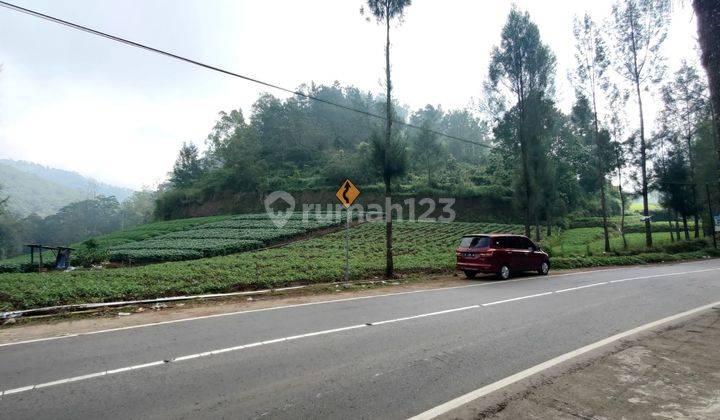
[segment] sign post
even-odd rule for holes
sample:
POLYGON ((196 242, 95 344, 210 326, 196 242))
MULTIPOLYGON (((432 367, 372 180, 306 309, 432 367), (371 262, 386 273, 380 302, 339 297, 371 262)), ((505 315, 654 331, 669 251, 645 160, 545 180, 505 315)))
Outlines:
POLYGON ((337 191, 336 196, 346 210, 345 239, 345 259, 344 280, 345 284, 349 282, 349 231, 351 214, 350 216, 350 207, 360 194, 360 192, 354 184, 348 179, 346 179, 337 191))

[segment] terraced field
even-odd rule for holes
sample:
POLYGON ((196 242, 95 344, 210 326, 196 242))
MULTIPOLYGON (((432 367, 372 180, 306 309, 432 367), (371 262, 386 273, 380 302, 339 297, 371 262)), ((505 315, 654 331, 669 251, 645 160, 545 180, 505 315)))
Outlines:
MULTIPOLYGON (((154 222, 127 229, 120 230, 106 235, 101 235, 93 238, 100 249, 107 249, 110 247, 143 240, 156 237, 170 233, 190 229, 205 224, 227 220, 234 216, 229 215, 200 217, 166 221, 154 222)), ((29 255, 20 255, 15 257, 3 260, 0 260, 0 273, 5 272, 14 272, 21 271, 29 264, 29 255)), ((50 266, 54 260, 54 255, 50 252, 43 252, 43 258, 47 266, 50 266)), ((81 247, 80 243, 69 244, 70 247, 77 248, 81 247)), ((64 244, 45 244, 48 245, 66 245, 64 244)))
POLYGON ((132 263, 138 263, 186 260, 235 253, 255 249, 306 234, 318 229, 329 227, 340 224, 338 220, 328 218, 319 220, 311 219, 303 220, 301 214, 293 214, 282 227, 276 226, 265 213, 233 216, 225 220, 197 225, 188 229, 180 230, 140 241, 130 242, 111 247, 109 253, 109 260, 132 263))
MULTIPOLYGON (((233 253, 254 249, 307 233, 313 230, 338 224, 335 219, 321 218, 317 222, 314 216, 307 221, 303 221, 300 213, 292 214, 283 228, 277 228, 265 213, 203 217, 155 222, 93 238, 99 249, 108 251, 107 256, 112 261, 136 263, 145 263, 186 260, 233 253)), ((29 255, 23 255, 0 261, 0 273, 24 271, 29 269, 29 255)), ((51 266, 55 256, 50 252, 44 252, 43 257, 47 267, 51 266)), ((83 248, 81 243, 69 245, 74 248, 83 248)))

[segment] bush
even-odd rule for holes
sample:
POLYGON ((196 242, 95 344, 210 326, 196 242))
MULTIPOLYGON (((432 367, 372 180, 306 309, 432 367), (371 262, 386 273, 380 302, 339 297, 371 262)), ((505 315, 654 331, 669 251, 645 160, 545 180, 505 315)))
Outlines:
POLYGON ((123 250, 111 251, 108 258, 112 261, 120 262, 143 263, 171 261, 178 261, 203 258, 203 253, 195 250, 181 249, 140 249, 136 250, 123 250))
POLYGON ((708 240, 700 239, 696 239, 691 241, 680 241, 673 243, 667 244, 659 248, 664 252, 673 254, 677 253, 692 252, 699 251, 709 246, 708 240))
POLYGON ((720 256, 720 250, 709 248, 700 248, 692 251, 679 253, 659 252, 651 252, 634 255, 625 255, 582 257, 567 257, 569 258, 558 257, 551 260, 552 267, 555 269, 569 269, 619 265, 637 265, 695 259, 699 259, 720 256))
POLYGON ((108 252, 106 248, 100 246, 96 239, 91 238, 83 242, 71 257, 72 264, 81 265, 81 266, 88 267, 94 264, 100 263, 107 260, 108 256, 108 252))

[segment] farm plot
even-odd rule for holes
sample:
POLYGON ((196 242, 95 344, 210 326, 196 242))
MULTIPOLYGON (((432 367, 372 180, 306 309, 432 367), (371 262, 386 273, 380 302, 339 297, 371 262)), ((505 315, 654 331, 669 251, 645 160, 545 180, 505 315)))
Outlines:
POLYGON ((135 262, 147 263, 153 262, 187 260, 246 251, 258 248, 305 234, 315 230, 337 224, 336 220, 324 219, 319 221, 313 220, 303 220, 301 214, 292 214, 287 222, 281 227, 276 226, 266 214, 236 215, 226 220, 202 224, 189 229, 176 231, 146 240, 127 243, 112 247, 109 253, 110 261, 135 262))
MULTIPOLYGON (((181 261, 135 267, 99 270, 78 270, 70 272, 0 274, 0 310, 5 310, 73 303, 156 297, 183 294, 210 293, 333 281, 342 280, 344 263, 344 232, 334 232, 279 247, 188 261, 181 261)), ((473 223, 410 222, 398 221, 394 223, 394 244, 395 266, 399 273, 424 272, 440 272, 452 270, 455 260, 454 249, 463 234, 500 232, 517 233, 522 231, 522 226, 473 223)), ((383 222, 368 222, 352 228, 350 232, 350 278, 355 279, 381 276, 384 270, 385 256, 384 240, 385 228, 383 222)), ((202 252, 185 249, 145 249, 135 251, 147 253, 152 258, 160 254, 164 260, 187 259, 179 253, 202 252)))

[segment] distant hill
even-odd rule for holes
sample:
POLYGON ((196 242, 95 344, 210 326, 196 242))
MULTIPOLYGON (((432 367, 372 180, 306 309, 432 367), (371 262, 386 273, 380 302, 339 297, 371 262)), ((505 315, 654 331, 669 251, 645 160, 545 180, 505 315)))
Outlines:
POLYGON ((2 192, 3 197, 9 195, 8 209, 19 216, 25 216, 35 213, 43 217, 54 213, 62 207, 70 203, 90 198, 96 195, 114 195, 120 202, 132 194, 132 190, 101 183, 73 172, 47 167, 29 162, 0 159, 0 183, 3 187, 2 192))
POLYGON ((22 172, 34 175, 62 186, 93 195, 115 196, 120 202, 132 195, 133 190, 128 188, 119 187, 100 182, 96 180, 82 175, 78 173, 49 167, 26 161, 17 161, 9 159, 0 159, 0 164, 7 165, 22 172))

